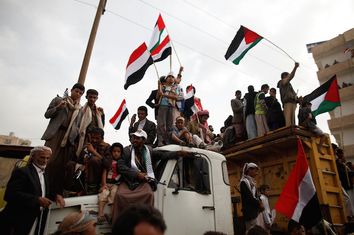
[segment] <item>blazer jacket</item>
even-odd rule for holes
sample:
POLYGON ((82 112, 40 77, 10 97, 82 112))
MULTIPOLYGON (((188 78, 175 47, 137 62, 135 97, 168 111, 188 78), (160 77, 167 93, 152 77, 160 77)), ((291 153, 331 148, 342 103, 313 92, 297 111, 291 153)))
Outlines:
MULTIPOLYGON (((156 133, 157 129, 156 128, 156 124, 153 122, 147 119, 146 120, 145 124, 143 128, 143 129, 147 134, 147 139, 145 143, 146 144, 152 146, 154 142, 156 137, 156 133)), ((137 131, 139 125, 139 121, 138 121, 134 123, 133 127, 129 127, 129 135, 137 131)))
MULTIPOLYGON (((35 220, 40 214, 40 207, 38 199, 42 194, 41 186, 38 174, 33 164, 31 164, 22 168, 18 168, 14 170, 8 183, 5 193, 4 198, 7 203, 0 215, 0 232, 15 230, 15 234, 28 234, 35 220)), ((50 192, 50 191, 46 174, 44 173, 46 193, 46 197, 54 201, 55 195, 50 192)), ((43 213, 47 213, 47 209, 45 209, 43 213)))

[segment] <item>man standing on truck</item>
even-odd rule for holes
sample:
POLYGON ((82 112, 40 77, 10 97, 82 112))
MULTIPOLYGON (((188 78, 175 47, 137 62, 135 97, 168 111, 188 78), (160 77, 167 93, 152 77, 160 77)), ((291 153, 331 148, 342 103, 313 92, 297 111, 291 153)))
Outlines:
POLYGON ((240 90, 237 90, 235 93, 235 99, 232 99, 231 102, 231 107, 233 112, 233 116, 232 123, 234 127, 235 133, 236 138, 241 141, 244 140, 245 134, 244 115, 244 105, 241 99, 242 94, 240 90))
POLYGON ((277 87, 279 88, 284 111, 285 122, 287 127, 288 126, 295 125, 295 111, 298 100, 297 95, 294 90, 290 82, 294 77, 297 69, 299 67, 299 63, 295 61, 295 66, 290 74, 287 72, 283 72, 281 75, 281 80, 278 82, 277 87))
POLYGON ((71 160, 75 153, 74 142, 78 134, 78 129, 75 123, 78 117, 81 106, 79 102, 85 90, 84 86, 78 83, 77 83, 72 87, 70 96, 64 97, 60 97, 58 96, 53 99, 49 105, 45 113, 45 117, 50 120, 50 121, 41 139, 45 141, 45 146, 52 148, 52 157, 47 168, 50 184, 57 193, 62 194, 64 186, 63 179, 65 177, 64 170, 67 163, 71 160))
POLYGON ((94 89, 88 89, 86 93, 86 97, 87 101, 86 103, 80 111, 79 117, 80 117, 78 124, 79 130, 79 142, 76 151, 76 155, 79 156, 85 144, 89 143, 88 137, 86 134, 89 129, 95 128, 99 128, 103 129, 104 127, 105 121, 105 117, 104 113, 103 108, 99 107, 96 106, 96 102, 98 98, 98 91, 94 89))
POLYGON ((143 129, 147 134, 147 137, 146 144, 151 146, 153 145, 156 138, 156 124, 153 122, 147 119, 148 113, 147 107, 145 106, 140 106, 137 111, 137 115, 135 114, 132 116, 131 121, 129 128, 129 135, 130 135, 135 132, 139 129, 143 129), (136 123, 136 116, 138 116, 138 120, 136 123))
POLYGON ((7 203, 4 209, 0 214, 0 230, 1 234, 28 235, 32 229, 37 234, 43 234, 49 206, 55 200, 62 208, 65 203, 61 195, 56 195, 48 186, 48 178, 45 169, 48 162, 52 154, 51 148, 44 146, 40 146, 32 149, 30 153, 30 159, 28 165, 24 167, 15 169, 12 174, 6 189, 4 198, 7 203))

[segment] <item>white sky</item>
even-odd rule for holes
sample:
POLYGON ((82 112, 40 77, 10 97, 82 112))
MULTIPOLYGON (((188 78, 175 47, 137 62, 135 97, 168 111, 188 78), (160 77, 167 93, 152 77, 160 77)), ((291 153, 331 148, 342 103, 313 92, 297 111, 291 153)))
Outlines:
MULTIPOLYGON (((307 53, 306 44, 330 39, 352 28, 354 21, 354 1, 348 0, 335 1, 329 0, 271 0, 267 1, 187 0, 132 0, 128 1, 108 0, 106 8, 107 12, 102 16, 85 84, 87 89, 94 88, 99 91, 98 105, 104 108, 106 115, 106 139, 107 143, 120 142, 128 145, 128 121, 125 120, 120 130, 115 131, 108 121, 114 114, 123 98, 126 98, 130 116, 135 112, 138 106, 143 105, 150 93, 157 85, 157 78, 154 68, 150 67, 142 81, 129 87, 127 91, 123 90, 126 63, 132 51, 144 41, 148 42, 158 14, 162 14, 178 55, 185 69, 182 82, 183 88, 192 83, 197 89, 196 96, 201 98, 203 106, 210 111, 210 121, 217 133, 227 116, 231 114, 230 99, 234 98, 234 92, 239 89, 244 94, 251 83, 258 91, 263 83, 268 83, 271 87, 275 87, 282 71, 291 71, 294 62, 268 42, 262 41, 247 54, 238 66, 224 60, 224 54, 241 24, 267 38, 283 49, 300 63, 300 67, 292 83, 299 95, 307 95, 319 85, 316 74, 317 69, 311 54, 307 53)), ((44 113, 51 99, 77 82, 87 42, 96 11, 91 5, 98 5, 99 0, 79 0, 85 3, 72 0, 33 0, 29 1, 13 0, 0 0, 0 97, 1 103, 0 134, 15 132, 16 136, 32 140, 32 145, 44 144, 40 139, 48 123, 44 117, 44 113)), ((328 132, 327 120, 330 115, 324 114, 317 118, 320 128, 328 132)), ((157 64, 160 76, 169 72, 169 60, 157 64)), ((176 55, 173 54, 173 70, 177 73, 179 66, 176 55)), ((149 119, 154 120, 153 110, 149 109, 149 119)))

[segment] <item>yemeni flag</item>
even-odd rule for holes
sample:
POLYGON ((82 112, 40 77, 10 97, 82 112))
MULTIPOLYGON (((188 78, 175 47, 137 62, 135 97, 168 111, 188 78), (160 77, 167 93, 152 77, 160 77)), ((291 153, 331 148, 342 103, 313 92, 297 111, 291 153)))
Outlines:
POLYGON ((126 101, 124 98, 123 100, 117 111, 113 117, 108 121, 113 125, 114 129, 119 130, 123 121, 127 116, 129 113, 129 112, 126 105, 126 101))
POLYGON ((334 110, 337 106, 341 106, 340 98, 339 93, 336 75, 334 75, 334 76, 312 92, 304 97, 304 102, 310 102, 312 105, 311 110, 312 108, 312 113, 314 117, 320 114, 334 110))
POLYGON ((263 39, 263 37, 245 27, 241 25, 241 26, 237 33, 235 37, 232 41, 225 55, 225 59, 233 62, 234 64, 238 65, 247 52, 259 42, 263 39))
POLYGON ((190 86, 187 86, 185 97, 184 96, 185 102, 184 115, 187 117, 191 117, 195 112, 195 100, 194 93, 195 95, 194 89, 195 89, 192 85, 188 85, 190 86))
POLYGON ((162 14, 159 14, 158 19, 155 25, 152 36, 150 42, 149 47, 148 47, 154 62, 158 62, 163 60, 167 58, 172 52, 171 47, 171 43, 169 35, 168 35, 166 27, 161 15, 162 14))
POLYGON ((126 73, 125 77, 126 81, 124 87, 125 90, 131 85, 136 83, 140 81, 143 77, 145 73, 148 68, 153 62, 152 58, 149 51, 147 49, 145 42, 144 42, 135 50, 133 52, 129 58, 128 65, 127 63, 126 69, 126 73))
POLYGON ((276 203, 275 208, 278 212, 295 221, 303 225, 307 228, 311 228, 322 220, 322 216, 315 188, 304 150, 300 139, 298 139, 298 154, 297 158, 296 163, 291 172, 281 194, 276 203))

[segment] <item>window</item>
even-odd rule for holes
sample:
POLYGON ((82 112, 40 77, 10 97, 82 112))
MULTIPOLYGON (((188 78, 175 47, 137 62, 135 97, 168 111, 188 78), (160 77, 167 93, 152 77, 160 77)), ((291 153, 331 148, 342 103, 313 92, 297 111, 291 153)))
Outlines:
POLYGON ((168 185, 169 188, 176 188, 180 190, 195 191, 202 194, 211 194, 210 186, 209 165, 207 160, 202 157, 198 156, 193 158, 180 158, 177 162, 174 170, 168 185))

